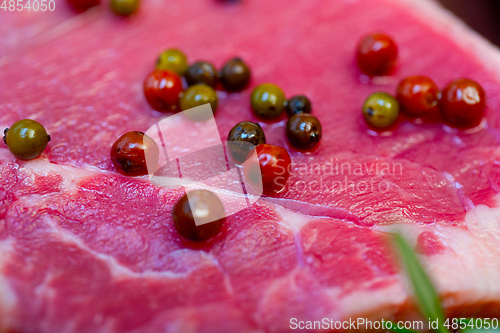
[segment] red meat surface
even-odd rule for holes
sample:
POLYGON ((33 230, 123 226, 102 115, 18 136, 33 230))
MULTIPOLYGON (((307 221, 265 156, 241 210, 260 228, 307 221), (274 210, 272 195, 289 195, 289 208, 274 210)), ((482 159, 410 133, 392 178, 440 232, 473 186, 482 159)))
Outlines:
MULTIPOLYGON (((15 160, 0 142, 0 329, 29 333, 90 332, 289 332, 291 319, 302 321, 359 318, 403 320, 416 317, 415 308, 387 240, 394 231, 402 232, 411 241, 436 284, 448 316, 500 316, 500 288, 497 277, 500 272, 500 204, 498 193, 500 186, 500 52, 431 1, 389 0, 288 1, 245 0, 237 3, 211 0, 143 0, 138 15, 126 19, 113 16, 106 4, 79 15, 64 1, 56 1, 55 12, 0 11, 0 129, 26 117, 41 122, 53 138, 43 156, 30 162, 15 160), (273 197, 263 197, 247 208, 227 218, 222 232, 210 242, 197 247, 182 242, 174 230, 170 211, 185 189, 154 187, 147 177, 127 178, 116 173, 108 153, 115 139, 129 130, 145 131, 165 116, 150 109, 143 96, 142 83, 160 51, 173 46, 184 50, 191 61, 208 60, 219 66, 235 55, 247 60, 254 74, 250 88, 236 95, 219 92, 220 102, 215 118, 223 141, 234 124, 245 120, 256 121, 248 105, 251 88, 266 81, 280 85, 288 96, 305 93, 313 102, 313 112, 323 124, 323 138, 318 148, 305 154, 289 147, 284 133, 285 117, 274 123, 261 123, 269 143, 287 148, 295 165, 285 191, 273 197), (459 77, 473 78, 483 86, 487 96, 486 122, 477 131, 459 132, 437 123, 401 122, 395 130, 380 136, 368 130, 360 111, 364 99, 374 91, 394 92, 399 79, 413 74, 431 76, 440 87, 459 77), (393 76, 369 79, 356 68, 354 53, 359 37, 374 30, 391 34, 399 46, 399 62, 393 76)), ((187 133, 173 133, 174 140, 195 140, 187 133)), ((231 194, 221 194, 222 201, 231 206, 231 194)))

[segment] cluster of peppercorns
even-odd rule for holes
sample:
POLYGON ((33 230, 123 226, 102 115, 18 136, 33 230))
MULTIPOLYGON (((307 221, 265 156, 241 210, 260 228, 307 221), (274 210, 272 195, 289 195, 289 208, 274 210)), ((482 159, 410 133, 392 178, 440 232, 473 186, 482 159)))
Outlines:
POLYGON ((214 113, 217 109, 218 103, 218 97, 215 89, 219 82, 227 92, 236 92, 242 90, 249 85, 251 75, 249 67, 239 58, 232 59, 225 63, 219 73, 211 63, 204 61, 199 61, 189 66, 185 54, 177 49, 170 49, 161 53, 157 61, 156 69, 148 75, 144 83, 144 91, 146 99, 153 109, 163 112, 185 110, 205 104, 210 103, 214 113), (181 78, 185 78, 185 85, 189 87, 185 90, 181 78))
MULTIPOLYGON (((484 91, 478 83, 469 79, 458 79, 448 84, 441 93, 431 78, 424 76, 413 76, 404 79, 399 83, 395 98, 386 92, 378 92, 370 95, 366 100, 362 109, 365 120, 375 129, 386 129, 395 123, 398 118, 400 111, 410 117, 425 117, 436 113, 440 113, 446 124, 450 126, 462 129, 473 128, 479 125, 483 118, 486 104, 484 91)), ((371 34, 362 38, 358 46, 357 55, 357 62, 359 67, 364 74, 371 76, 390 74, 394 69, 397 59, 397 46, 391 38, 383 34, 371 34)))
MULTIPOLYGON (((147 101, 153 109, 163 112, 175 112, 210 103, 214 113, 217 109, 218 99, 215 89, 219 84, 228 92, 237 92, 248 86, 251 76, 249 67, 239 58, 234 58, 226 62, 219 73, 211 63, 199 60, 190 66, 184 53, 176 49, 168 49, 160 54, 156 63, 156 67, 146 78, 144 82, 144 93, 147 101)), ((124 175, 131 176, 143 176, 148 174, 146 155, 153 157, 158 156, 159 150, 156 142, 141 132, 133 131, 124 134, 116 140, 111 149, 111 159, 117 171, 124 175)))
MULTIPOLYGON (((137 12, 140 4, 140 0, 111 0, 110 3, 111 8, 114 13, 120 16, 129 16, 137 12)), ((67 0, 76 10, 81 11, 85 11, 100 4, 100 0, 67 0)))
MULTIPOLYGON (((228 147, 232 157, 236 162, 242 164, 254 150, 257 155, 260 167, 260 178, 253 176, 252 164, 248 163, 244 165, 245 177, 250 184, 255 181, 257 187, 262 184, 262 188, 265 193, 275 193, 281 191, 285 186, 290 174, 291 159, 288 153, 284 148, 267 144, 265 134, 262 128, 258 123, 244 121, 235 125, 228 134, 228 147)), ((321 138, 322 132, 321 125, 318 119, 311 114, 311 103, 307 97, 300 95, 295 96, 287 100, 281 88, 271 83, 265 83, 256 87, 251 94, 251 108, 257 117, 264 120, 278 119, 286 109, 289 119, 286 126, 286 135, 291 145, 300 150, 306 150, 314 148, 321 138)))
MULTIPOLYGON (((240 58, 234 58, 227 62, 219 72, 210 62, 199 61, 189 66, 186 57, 180 50, 170 49, 165 51, 159 56, 155 70, 148 75, 144 83, 144 90, 147 102, 157 111, 172 111, 185 110, 208 103, 212 105, 214 113, 219 102, 215 90, 219 83, 227 92, 235 92, 243 90, 248 86, 251 76, 250 69, 240 58), (183 77, 188 88, 184 92, 181 77, 183 77)), ((258 118, 267 120, 278 119, 286 108, 290 118, 287 124, 286 134, 291 145, 298 149, 305 150, 313 148, 321 138, 321 125, 317 118, 311 115, 311 102, 304 96, 295 96, 287 101, 283 92, 280 88, 273 84, 266 83, 256 87, 251 94, 251 107, 258 118)), ((228 135, 229 147, 234 160, 240 164, 244 162, 251 150, 255 148, 261 162, 261 173, 265 192, 278 192, 283 188, 288 177, 287 173, 281 186, 274 181, 282 166, 287 169, 291 162, 289 155, 284 148, 266 145, 265 134, 259 124, 247 121, 236 124, 228 135), (260 156, 267 154, 266 164, 260 156)))
MULTIPOLYGON (((219 80, 226 91, 238 91, 245 88, 250 80, 250 71, 247 65, 241 60, 237 58, 228 61, 219 73, 211 63, 200 61, 195 63, 190 66, 184 53, 176 49, 168 49, 160 54, 156 63, 156 68, 146 78, 144 82, 144 93, 147 101, 153 109, 163 112, 174 112, 188 109, 205 104, 210 103, 214 113, 218 105, 218 98, 214 89, 219 80), (184 85, 181 78, 185 79, 184 85)), ((111 150, 111 158, 115 167, 121 174, 129 176, 142 176, 148 174, 145 157, 148 152, 154 157, 159 150, 156 143, 142 132, 133 131, 125 134, 116 140, 111 150)))
POLYGON ((286 135, 291 145, 300 150, 307 150, 315 147, 321 139, 322 133, 321 125, 319 121, 315 116, 311 115, 311 103, 307 97, 300 95, 294 96, 287 101, 285 95, 281 88, 271 83, 265 83, 256 87, 251 94, 251 106, 254 113, 259 119, 268 120, 278 119, 286 109, 289 119, 286 126, 286 135))
MULTIPOLYGON (((238 164, 242 164, 246 180, 252 187, 261 188, 265 194, 277 193, 285 187, 290 175, 291 158, 287 150, 282 147, 267 144, 264 131, 258 123, 247 121, 243 121, 233 126, 228 135, 228 150, 233 160, 238 164), (250 156, 256 156, 258 160, 258 171, 254 163, 244 163, 250 156)), ((321 125, 317 118, 311 115, 312 104, 307 97, 300 95, 292 97, 287 101, 283 92, 277 85, 267 83, 256 86, 251 95, 251 107, 254 113, 258 118, 266 120, 278 119, 286 109, 289 118, 286 128, 286 135, 291 145, 302 150, 310 149, 317 145, 321 137, 321 125)), ((222 220, 210 223, 211 226, 196 226, 193 217, 193 210, 188 207, 187 194, 180 199, 172 213, 176 229, 183 238, 193 241, 205 241, 214 236, 221 230, 222 220)), ((208 207, 219 207, 218 197, 207 191, 190 192, 190 197, 194 195, 197 202, 201 202, 208 207)))

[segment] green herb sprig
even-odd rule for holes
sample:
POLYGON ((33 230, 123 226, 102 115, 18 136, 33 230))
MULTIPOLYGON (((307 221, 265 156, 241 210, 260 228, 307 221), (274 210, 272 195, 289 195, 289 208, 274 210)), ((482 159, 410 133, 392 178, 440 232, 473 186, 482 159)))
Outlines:
MULTIPOLYGON (((436 291, 428 275, 419 260, 416 254, 411 246, 402 235, 397 234, 394 236, 396 248, 404 269, 409 279, 412 288, 416 303, 422 315, 432 321, 438 321, 439 325, 435 331, 439 333, 451 333, 444 325, 444 312, 442 308, 436 291)), ((500 332, 500 329, 481 329, 466 327, 460 331, 461 333, 500 332)), ((396 324, 393 323, 393 327, 390 331, 402 333, 413 333, 417 331, 396 328, 396 324)), ((465 319, 466 322, 471 319, 465 319)))

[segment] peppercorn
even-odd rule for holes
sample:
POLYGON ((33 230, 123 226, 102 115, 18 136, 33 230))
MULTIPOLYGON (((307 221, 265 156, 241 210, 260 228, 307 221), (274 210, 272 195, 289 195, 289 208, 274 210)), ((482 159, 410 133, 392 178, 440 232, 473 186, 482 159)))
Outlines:
POLYGON ((231 130, 228 135, 228 147, 234 160, 240 164, 244 162, 249 152, 256 146, 260 144, 266 143, 265 133, 259 124, 252 122, 248 121, 244 121, 235 125, 231 130))
POLYGON ((213 88, 215 88, 217 81, 217 71, 211 63, 203 61, 198 61, 189 67, 184 76, 188 85, 191 86, 199 83, 203 83, 213 88))
POLYGON ((9 128, 5 129, 3 139, 11 153, 17 158, 25 160, 30 160, 40 156, 45 149, 48 143, 51 139, 42 125, 36 121, 28 119, 24 119, 16 122, 9 128))
POLYGON ((180 76, 184 75, 188 68, 187 58, 184 53, 177 49, 170 49, 163 51, 160 55, 157 60, 156 69, 163 70, 167 70, 175 72, 176 74, 180 76))
POLYGON ((398 117, 399 113, 399 104, 397 100, 392 96, 386 93, 382 92, 378 92, 373 94, 368 97, 363 106, 363 114, 365 119, 368 123, 374 127, 379 128, 383 128, 387 127, 391 125, 395 122, 398 117))
POLYGON ((317 145, 320 140, 322 136, 322 129, 321 124, 318 119, 314 116, 310 114, 304 113, 297 113, 290 118, 287 123, 286 128, 286 135, 291 145, 298 149, 305 150, 310 149, 317 145))
POLYGON ((111 159, 116 169, 120 174, 128 176, 143 176, 156 170, 159 157, 159 148, 155 141, 143 133, 138 131, 133 131, 124 134, 116 140, 111 149, 111 159))
POLYGON ((222 84, 225 90, 232 92, 240 91, 246 88, 250 82, 251 74, 249 67, 239 58, 233 58, 226 63, 223 67, 220 74, 222 84))
POLYGON ((207 190, 195 190, 183 195, 175 205, 172 211, 172 215, 176 231, 186 240, 197 242, 204 242, 215 236, 221 231, 225 217, 225 213, 224 208, 219 198, 213 193, 207 190))
POLYGON ((298 95, 293 97, 287 101, 286 110, 289 117, 291 117, 297 113, 311 113, 312 106, 310 101, 306 96, 300 95, 298 95))
POLYGON ((251 106, 254 113, 259 118, 268 120, 278 118, 282 113, 285 107, 286 98, 282 90, 277 86, 273 84, 269 83, 265 83, 256 87, 253 91, 251 95, 251 106))

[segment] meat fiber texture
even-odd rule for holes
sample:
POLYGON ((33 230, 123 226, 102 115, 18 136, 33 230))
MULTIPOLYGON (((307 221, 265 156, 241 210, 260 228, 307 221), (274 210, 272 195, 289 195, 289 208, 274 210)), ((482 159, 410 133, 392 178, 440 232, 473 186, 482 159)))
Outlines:
MULTIPOLYGON (((53 138, 42 157, 27 162, 14 159, 0 142, 0 321, 4 330, 52 333, 65 332, 289 332, 291 320, 345 320, 359 318, 404 320, 418 317, 408 287, 387 240, 398 230, 410 240, 436 285, 447 315, 500 317, 500 225, 500 131, 500 52, 431 0, 299 0, 249 0, 233 3, 208 0, 143 0, 139 14, 126 20, 112 15, 107 4, 78 15, 63 1, 56 1, 55 12, 0 11, 0 124, 2 129, 25 117, 41 122, 53 138), (215 116, 222 140, 238 121, 256 121, 250 110, 249 97, 252 87, 268 81, 280 85, 288 95, 305 94, 313 101, 313 112, 322 122, 324 136, 318 149, 304 154, 289 147, 284 134, 285 117, 274 123, 261 123, 269 143, 288 148, 294 167, 286 191, 274 197, 263 197, 251 206, 227 218, 223 232, 203 246, 186 245, 175 232, 170 212, 185 189, 155 187, 147 177, 129 178, 117 174, 110 160, 110 148, 115 139, 129 130, 145 131, 165 116, 150 109, 143 96, 142 83, 160 51, 173 46, 184 50, 191 61, 205 59, 219 66, 236 55, 248 62, 254 74, 250 88, 236 95, 219 92, 220 104, 215 116), (380 136, 368 130, 360 111, 365 97, 378 90, 393 93, 400 78, 419 74, 431 76, 441 88, 455 78, 468 77, 479 82, 487 93, 487 121, 477 131, 459 132, 437 123, 426 124, 404 121, 393 131, 380 136), (365 32, 382 31, 393 36, 400 48, 399 64, 393 76, 368 79, 357 70, 354 54, 357 41, 365 32)), ((190 139, 189 133, 172 133, 173 140, 190 139)), ((231 195, 221 195, 222 200, 230 206, 231 195)))

